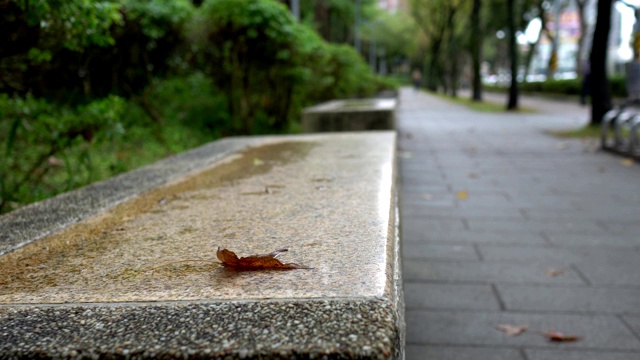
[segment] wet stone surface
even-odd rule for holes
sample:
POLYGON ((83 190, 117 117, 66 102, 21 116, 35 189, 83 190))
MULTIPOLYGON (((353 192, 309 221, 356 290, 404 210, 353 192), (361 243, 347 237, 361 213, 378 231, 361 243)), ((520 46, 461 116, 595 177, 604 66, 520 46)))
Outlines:
MULTIPOLYGON (((0 335, 3 339, 0 356, 91 356, 95 355, 155 357, 193 355, 242 358, 307 356, 325 354, 338 357, 391 358, 400 356, 402 337, 402 299, 400 285, 393 176, 395 135, 389 132, 253 138, 242 151, 236 151, 209 165, 168 179, 165 184, 149 190, 141 188, 140 194, 38 240, 18 239, 11 250, 0 258, 0 335), (267 253, 277 249, 290 248, 278 259, 305 265, 311 269, 256 271, 239 271, 223 267, 214 256, 218 247, 227 248, 242 256, 267 253)), ((20 216, 28 220, 28 211, 20 216)))

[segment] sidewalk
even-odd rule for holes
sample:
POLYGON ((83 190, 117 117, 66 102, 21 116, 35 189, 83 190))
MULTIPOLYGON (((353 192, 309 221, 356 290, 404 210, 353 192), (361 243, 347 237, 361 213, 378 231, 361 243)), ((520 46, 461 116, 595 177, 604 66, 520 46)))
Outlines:
POLYGON ((579 127, 587 121, 589 109, 578 105, 523 98, 522 105, 541 109, 540 113, 479 113, 426 94, 407 89, 401 91, 401 105, 398 112, 402 231, 407 328, 407 359, 514 359, 518 360, 593 359, 605 360, 640 359, 640 164, 630 165, 614 155, 594 151, 579 140, 553 138, 544 131, 579 127), (553 330, 580 337, 576 342, 551 342, 540 334, 553 330), (495 327, 501 325, 527 326, 526 331, 518 336, 509 336, 495 327))

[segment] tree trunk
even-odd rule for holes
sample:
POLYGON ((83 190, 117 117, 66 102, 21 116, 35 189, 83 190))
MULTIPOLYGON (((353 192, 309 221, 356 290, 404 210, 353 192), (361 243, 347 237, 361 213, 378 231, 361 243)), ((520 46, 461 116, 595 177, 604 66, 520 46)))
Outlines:
POLYGON ((579 22, 580 30, 580 34, 578 40, 578 49, 576 55, 576 72, 580 78, 584 78, 583 60, 584 46, 584 42, 586 38, 587 26, 585 15, 585 9, 587 0, 575 0, 578 11, 579 22))
POLYGON ((525 61, 525 67, 523 79, 523 82, 527 82, 527 78, 530 73, 530 69, 532 60, 539 42, 540 37, 539 36, 538 41, 531 43, 527 44, 529 45, 529 50, 524 61, 525 61))
MULTIPOLYGON (((448 6, 448 12, 447 27, 449 31, 448 38, 448 51, 450 59, 457 59, 458 57, 456 40, 455 25, 455 19, 457 8, 452 6, 448 6)), ((444 80, 449 82, 449 86, 451 90, 451 94, 453 97, 457 97, 458 78, 459 77, 458 64, 458 60, 450 62, 448 79, 444 80)))
POLYGON ((317 31, 322 37, 324 39, 329 42, 331 41, 330 24, 329 25, 330 17, 329 8, 325 0, 317 0, 315 6, 315 19, 317 26, 317 31))
POLYGON ((598 0, 597 9, 597 19, 593 37, 592 47, 590 56, 591 70, 591 97, 592 101, 591 118, 591 125, 599 125, 604 114, 611 109, 611 97, 608 78, 606 69, 609 33, 611 24, 612 0, 598 0))
POLYGON ((507 106, 507 110, 516 110, 518 107, 518 86, 517 82, 518 58, 518 53, 516 41, 516 30, 514 4, 516 0, 508 0, 507 3, 508 31, 509 51, 509 55, 511 67, 511 81, 507 106))
POLYGON ((438 86, 439 82, 438 78, 440 74, 439 58, 442 39, 437 37, 431 47, 431 53, 429 56, 427 77, 426 82, 426 88, 432 91, 437 91, 438 86))
POLYGON ((473 8, 471 16, 472 37, 471 42, 472 70, 472 101, 482 101, 481 63, 482 57, 481 51, 482 49, 482 36, 480 22, 481 0, 473 0, 473 8))

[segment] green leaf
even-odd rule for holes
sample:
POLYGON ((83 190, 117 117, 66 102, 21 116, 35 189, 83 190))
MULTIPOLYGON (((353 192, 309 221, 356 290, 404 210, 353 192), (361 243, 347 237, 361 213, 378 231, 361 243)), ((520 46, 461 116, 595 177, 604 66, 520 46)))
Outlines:
POLYGON ((17 130, 21 123, 21 119, 19 118, 15 118, 11 126, 7 143, 5 154, 6 157, 9 157, 14 144, 17 132, 17 130))

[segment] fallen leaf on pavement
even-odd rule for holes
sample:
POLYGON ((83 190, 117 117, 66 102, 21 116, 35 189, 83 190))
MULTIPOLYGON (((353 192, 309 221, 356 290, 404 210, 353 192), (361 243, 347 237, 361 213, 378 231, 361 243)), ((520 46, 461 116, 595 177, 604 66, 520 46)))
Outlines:
POLYGON ((255 157, 253 160, 253 165, 256 166, 263 165, 264 163, 264 161, 259 158, 255 157))
POLYGON ((577 341, 581 339, 581 337, 572 335, 566 335, 560 332, 554 331, 556 330, 552 330, 548 332, 543 332, 542 335, 552 342, 572 342, 577 341))
POLYGON ((303 266, 293 263, 282 263, 280 260, 276 259, 277 256, 289 250, 287 249, 280 249, 268 254, 247 256, 239 258, 235 253, 229 250, 218 247, 216 255, 223 265, 227 267, 243 270, 268 270, 275 269, 280 270, 303 269, 308 269, 308 267, 303 266))
POLYGON ((527 330, 527 326, 519 326, 504 324, 500 324, 496 326, 497 329, 502 331, 506 333, 509 336, 517 336, 521 334, 527 330))
POLYGON ((461 200, 466 200, 468 197, 468 192, 466 191, 459 191, 456 193, 456 197, 461 200))
POLYGON ((566 271, 562 269, 549 268, 545 273, 548 276, 552 277, 556 277, 564 274, 566 271))
POLYGON ((622 166, 629 167, 633 166, 634 162, 635 161, 631 158, 624 158, 626 159, 622 159, 620 162, 622 166))

